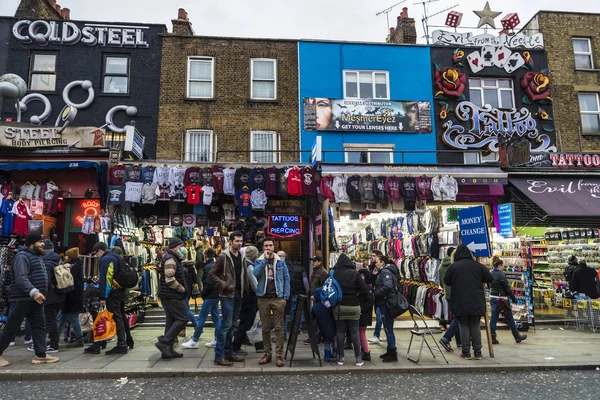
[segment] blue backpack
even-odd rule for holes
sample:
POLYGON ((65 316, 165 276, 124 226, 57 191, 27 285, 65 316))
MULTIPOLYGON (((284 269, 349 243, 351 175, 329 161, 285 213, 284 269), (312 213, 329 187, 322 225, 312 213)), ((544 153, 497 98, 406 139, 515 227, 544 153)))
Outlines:
POLYGON ((329 276, 322 286, 320 294, 320 300, 325 306, 329 308, 337 305, 341 302, 342 296, 342 292, 341 288, 339 284, 334 277, 334 270, 332 269, 329 274, 329 276))

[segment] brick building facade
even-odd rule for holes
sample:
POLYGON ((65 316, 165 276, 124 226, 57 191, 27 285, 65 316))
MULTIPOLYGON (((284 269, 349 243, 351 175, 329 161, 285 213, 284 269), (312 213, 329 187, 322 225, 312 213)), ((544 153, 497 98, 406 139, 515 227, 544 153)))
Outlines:
POLYGON ((600 38, 598 30, 600 23, 600 14, 540 11, 526 24, 522 31, 527 34, 543 33, 548 59, 550 77, 553 84, 553 103, 558 151, 570 152, 577 151, 594 151, 600 149, 600 38))
POLYGON ((195 36, 185 11, 180 8, 178 17, 173 23, 173 33, 163 35, 163 49, 157 155, 158 159, 198 162, 285 162, 298 160, 299 139, 298 92, 298 57, 297 42, 289 40, 232 38, 195 36), (255 158, 250 154, 251 149, 266 150, 255 158), (277 149, 283 151, 277 156, 277 149))

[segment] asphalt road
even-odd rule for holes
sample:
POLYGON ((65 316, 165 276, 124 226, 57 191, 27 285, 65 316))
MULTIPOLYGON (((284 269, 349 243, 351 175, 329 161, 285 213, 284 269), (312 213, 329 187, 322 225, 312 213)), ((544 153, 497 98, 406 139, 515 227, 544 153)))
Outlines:
POLYGON ((52 399, 90 399, 115 400, 128 399, 161 400, 174 399, 178 400, 202 398, 207 399, 266 399, 305 400, 330 398, 345 399, 471 399, 531 399, 597 399, 600 392, 600 371, 549 371, 544 372, 495 373, 385 374, 305 375, 298 376, 197 378, 166 378, 119 380, 4 382, 0 383, 0 399, 10 400, 35 398, 52 399))

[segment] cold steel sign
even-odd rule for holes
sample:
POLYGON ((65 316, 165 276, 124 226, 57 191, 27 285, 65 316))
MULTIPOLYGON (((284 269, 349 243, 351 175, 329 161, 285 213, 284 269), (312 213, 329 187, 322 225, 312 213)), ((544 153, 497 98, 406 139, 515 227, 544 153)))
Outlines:
POLYGON ((302 219, 300 216, 282 215, 268 215, 268 221, 267 232, 269 236, 277 237, 282 238, 287 238, 297 236, 302 234, 302 219))
POLYGON ((143 48, 148 48, 145 34, 148 27, 140 26, 133 26, 98 24, 92 23, 77 24, 73 22, 65 22, 38 20, 34 21, 28 20, 20 20, 14 24, 12 31, 14 37, 20 42, 25 44, 34 43, 44 47, 49 44, 62 45, 74 45, 80 42, 88 46, 143 48))

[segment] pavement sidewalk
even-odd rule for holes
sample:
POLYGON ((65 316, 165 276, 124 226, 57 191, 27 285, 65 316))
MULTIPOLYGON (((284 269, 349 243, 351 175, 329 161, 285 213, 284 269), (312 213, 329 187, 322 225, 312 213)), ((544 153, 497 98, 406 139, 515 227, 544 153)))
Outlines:
MULTIPOLYGON (((386 350, 386 343, 371 345, 372 361, 359 368, 354 365, 352 350, 346 350, 346 365, 339 367, 336 363, 324 362, 322 367, 312 357, 310 347, 301 343, 307 335, 300 335, 296 348, 296 354, 291 369, 287 361, 285 367, 277 368, 274 362, 266 366, 257 365, 263 353, 256 353, 253 347, 244 346, 249 353, 245 361, 232 367, 218 367, 213 365, 214 351, 203 346, 213 338, 213 329, 206 329, 200 340, 200 348, 196 350, 178 349, 184 353, 184 359, 162 360, 154 344, 162 330, 158 328, 137 328, 132 331, 136 347, 125 355, 85 355, 82 349, 61 349, 56 355, 61 358, 59 363, 46 365, 31 365, 33 353, 26 351, 22 338, 17 338, 17 344, 6 351, 3 356, 12 364, 0 371, 0 380, 101 379, 156 377, 185 377, 278 374, 283 375, 296 374, 394 372, 398 373, 433 372, 470 372, 566 369, 595 369, 600 367, 600 332, 566 330, 556 326, 530 330, 528 340, 516 345, 508 330, 498 331, 498 338, 501 344, 494 346, 496 357, 490 359, 484 347, 484 359, 479 361, 461 359, 457 350, 446 355, 450 363, 446 364, 438 352, 435 359, 424 345, 420 363, 416 364, 407 360, 406 355, 411 333, 406 329, 396 329, 399 363, 382 363, 378 357, 386 350)), ((410 354, 416 356, 419 349, 420 339, 416 337, 410 354)), ((437 341, 442 334, 434 332, 437 341)), ((193 329, 187 328, 187 335, 191 334, 193 329)), ((111 342, 108 349, 115 345, 111 342)))

